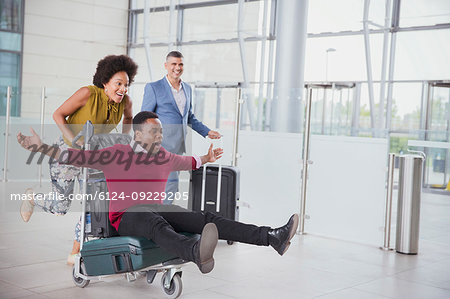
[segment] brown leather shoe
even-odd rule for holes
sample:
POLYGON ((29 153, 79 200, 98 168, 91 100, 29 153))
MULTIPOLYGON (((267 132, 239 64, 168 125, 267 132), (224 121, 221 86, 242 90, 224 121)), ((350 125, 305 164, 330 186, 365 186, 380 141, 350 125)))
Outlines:
POLYGON ((211 272, 214 267, 214 259, 213 254, 217 244, 218 240, 218 231, 216 225, 213 223, 209 223, 204 226, 200 239, 194 244, 194 261, 197 265, 200 271, 204 274, 211 272))
POLYGON ((20 215, 24 222, 28 222, 30 219, 33 213, 35 204, 34 205, 33 189, 29 188, 28 187, 25 192, 27 199, 22 201, 20 209, 20 215))

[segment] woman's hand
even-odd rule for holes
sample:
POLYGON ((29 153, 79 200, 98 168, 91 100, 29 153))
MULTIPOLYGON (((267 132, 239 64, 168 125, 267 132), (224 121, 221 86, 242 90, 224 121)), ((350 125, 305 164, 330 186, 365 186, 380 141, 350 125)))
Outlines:
POLYGON ((19 132, 17 136, 17 140, 20 145, 24 148, 30 151, 34 152, 38 152, 39 150, 42 146, 42 142, 40 138, 37 134, 33 129, 34 128, 30 128, 30 130, 32 134, 32 136, 26 136, 19 132))
POLYGON ((84 142, 82 140, 78 139, 75 143, 75 146, 72 141, 72 146, 75 148, 82 149, 84 146, 84 142))
POLYGON ((17 136, 17 140, 20 145, 24 148, 32 152, 40 152, 54 159, 58 160, 60 156, 61 152, 59 147, 53 146, 43 143, 37 133, 31 128, 30 129, 32 136, 26 136, 19 132, 17 136))

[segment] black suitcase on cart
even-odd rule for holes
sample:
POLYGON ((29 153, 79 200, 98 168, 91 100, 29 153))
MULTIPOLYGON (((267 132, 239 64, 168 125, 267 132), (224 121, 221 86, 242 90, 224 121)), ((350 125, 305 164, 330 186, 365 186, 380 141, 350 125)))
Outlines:
POLYGON ((239 217, 239 208, 238 203, 240 194, 240 172, 238 168, 231 166, 222 166, 212 164, 214 165, 207 165, 206 170, 204 170, 205 165, 196 170, 192 171, 191 179, 190 198, 190 208, 194 211, 203 211, 216 213, 226 218, 238 221, 239 217), (218 188, 220 188, 220 197, 218 197, 218 188), (221 176, 221 183, 219 184, 219 175, 221 176), (204 198, 202 201, 202 192, 204 192, 204 198), (205 184, 203 184, 203 177, 205 177, 205 184), (221 168, 221 175, 219 172, 219 168, 221 168))
MULTIPOLYGON (((86 232, 88 236, 103 238, 118 236, 118 234, 114 227, 109 223, 109 202, 107 184, 103 172, 95 169, 88 169, 87 193, 93 196, 87 200, 87 212, 89 213, 90 221, 85 222, 91 224, 86 227, 86 232)), ((98 150, 118 144, 129 144, 132 139, 130 135, 112 133, 114 134, 99 134, 92 136, 89 142, 91 150, 98 150)))
POLYGON ((86 235, 101 238, 106 238, 115 236, 119 236, 114 227, 110 224, 109 217, 109 202, 107 184, 103 172, 93 169, 89 169, 89 178, 87 184, 87 193, 93 195, 92 197, 87 199, 87 206, 86 210, 89 215, 89 221, 85 222, 91 224, 86 227, 86 235))

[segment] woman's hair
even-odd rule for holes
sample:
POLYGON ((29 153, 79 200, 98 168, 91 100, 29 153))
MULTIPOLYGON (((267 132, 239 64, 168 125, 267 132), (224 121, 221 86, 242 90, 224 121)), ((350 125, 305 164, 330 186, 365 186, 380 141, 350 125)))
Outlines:
POLYGON ((99 61, 97 65, 96 71, 93 77, 93 84, 100 88, 104 88, 103 84, 108 83, 115 73, 123 71, 126 72, 129 78, 129 85, 134 81, 135 74, 136 76, 138 66, 131 58, 125 55, 108 55, 99 61))

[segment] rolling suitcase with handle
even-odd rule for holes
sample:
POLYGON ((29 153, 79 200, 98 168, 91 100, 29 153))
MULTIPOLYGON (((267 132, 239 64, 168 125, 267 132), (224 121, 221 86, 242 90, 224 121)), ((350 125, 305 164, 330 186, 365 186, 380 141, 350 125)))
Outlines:
MULTIPOLYGON (((193 171, 191 176, 190 201, 189 207, 194 211, 200 211, 216 213, 226 218, 238 221, 239 217, 239 208, 238 204, 240 193, 240 172, 238 168, 233 166, 223 166, 220 164, 212 164, 210 165, 204 165, 198 169, 193 171)), ((229 240, 227 244, 233 244, 229 240)))
POLYGON ((197 170, 192 171, 191 184, 191 202, 192 210, 197 211, 206 211, 216 213, 226 218, 234 220, 238 220, 238 215, 239 185, 240 173, 238 168, 230 166, 210 165, 205 165, 197 170))
POLYGON ((87 214, 89 214, 90 224, 90 230, 86 229, 87 235, 95 237, 104 238, 118 236, 118 234, 114 227, 109 223, 109 204, 108 191, 105 176, 104 178, 103 172, 92 169, 89 169, 89 178, 87 184, 87 193, 98 196, 93 196, 87 200, 87 214))

